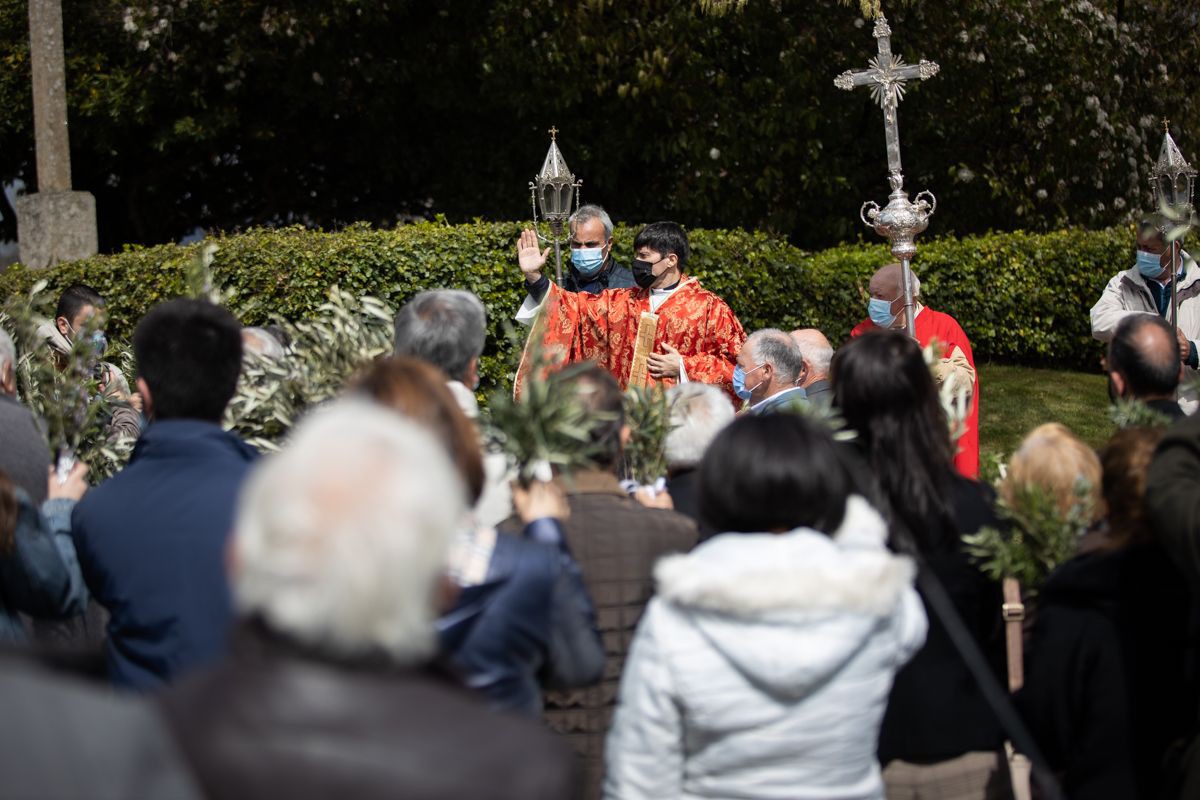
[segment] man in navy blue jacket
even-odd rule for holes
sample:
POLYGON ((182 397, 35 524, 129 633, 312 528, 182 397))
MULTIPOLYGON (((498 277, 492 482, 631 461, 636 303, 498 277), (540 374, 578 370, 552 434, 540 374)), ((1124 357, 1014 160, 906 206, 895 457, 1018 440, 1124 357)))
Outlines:
POLYGON ((240 325, 227 311, 208 302, 182 299, 159 304, 144 317, 135 330, 133 345, 139 372, 137 383, 150 423, 137 442, 128 467, 89 493, 73 513, 72 529, 83 574, 92 594, 110 613, 106 653, 111 681, 122 688, 151 689, 223 656, 232 617, 231 599, 226 577, 225 551, 239 489, 256 452, 218 424, 235 390, 241 363, 240 325))

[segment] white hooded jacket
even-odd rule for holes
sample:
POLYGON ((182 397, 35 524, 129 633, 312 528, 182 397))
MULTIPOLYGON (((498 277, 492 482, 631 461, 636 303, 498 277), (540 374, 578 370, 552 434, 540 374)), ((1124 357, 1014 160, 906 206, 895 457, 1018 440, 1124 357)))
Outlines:
POLYGON ((842 526, 833 537, 804 528, 785 534, 722 534, 690 553, 661 559, 656 569, 658 591, 640 623, 622 678, 619 704, 607 742, 605 798, 639 798, 789 798, 883 798, 883 785, 875 755, 879 728, 895 672, 923 645, 928 622, 913 584, 915 569, 910 559, 888 552, 884 520, 860 497, 850 498, 842 526))

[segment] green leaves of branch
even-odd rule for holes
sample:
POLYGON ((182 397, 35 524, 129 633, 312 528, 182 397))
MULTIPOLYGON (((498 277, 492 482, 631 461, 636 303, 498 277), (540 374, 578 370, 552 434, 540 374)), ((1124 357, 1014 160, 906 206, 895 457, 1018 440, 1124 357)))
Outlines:
MULTIPOLYGON (((64 453, 88 463, 93 481, 107 477, 123 465, 132 447, 131 443, 105 443, 105 426, 113 411, 113 404, 101 388, 100 374, 107 368, 92 343, 98 322, 92 319, 79 327, 67 352, 55 354, 47 344, 40 327, 53 317, 52 301, 46 291, 47 281, 35 282, 26 295, 12 296, 0 311, 0 323, 12 336, 19 354, 16 368, 18 397, 43 423, 48 446, 53 454, 64 453)), ((127 366, 130 360, 126 351, 121 359, 127 366)))
POLYGON ((518 399, 501 390, 493 394, 489 403, 489 429, 492 436, 516 467, 520 480, 549 480, 555 471, 569 473, 574 470, 591 468, 605 446, 603 439, 594 435, 601 426, 615 422, 615 415, 589 413, 583 401, 583 393, 594 390, 586 384, 576 385, 575 380, 579 373, 592 367, 587 363, 574 364, 541 377, 543 360, 535 357, 535 374, 526 382, 518 399))
POLYGON ((279 324, 293 341, 285 361, 276 361, 251 352, 245 354, 237 391, 226 412, 224 425, 262 451, 278 450, 278 442, 307 408, 327 401, 339 395, 352 375, 372 360, 391 351, 394 310, 376 297, 356 297, 334 285, 328 292, 328 300, 319 306, 315 318, 293 323, 281 320, 279 324))
POLYGON ((1026 591, 1036 593, 1052 570, 1075 554, 1080 539, 1091 524, 1094 516, 1091 500, 1091 487, 1087 481, 1079 480, 1074 488, 1075 501, 1065 516, 1060 510, 1054 496, 1039 486, 1030 485, 1015 487, 1011 504, 1002 499, 997 503, 1000 514, 1012 525, 1011 534, 992 528, 984 528, 974 534, 962 536, 967 554, 987 576, 998 581, 1005 577, 1015 577, 1026 591))
POLYGON ((626 421, 631 429, 631 436, 625 448, 626 467, 630 478, 643 485, 651 485, 667 474, 667 462, 665 448, 667 436, 676 427, 671 421, 671 404, 666 393, 658 385, 628 388, 624 397, 626 421))
POLYGON ((1143 402, 1135 398, 1118 398, 1110 408, 1110 416, 1118 429, 1123 429, 1135 427, 1167 427, 1172 421, 1167 415, 1149 407, 1143 402))

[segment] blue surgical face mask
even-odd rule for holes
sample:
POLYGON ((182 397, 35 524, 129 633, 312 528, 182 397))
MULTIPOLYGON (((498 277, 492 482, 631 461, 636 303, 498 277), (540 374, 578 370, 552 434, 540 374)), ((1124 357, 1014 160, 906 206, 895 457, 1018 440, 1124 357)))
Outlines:
POLYGON ((895 322, 897 315, 891 312, 891 308, 893 301, 889 301, 877 298, 870 298, 868 306, 868 314, 872 322, 877 326, 881 328, 890 328, 895 322))
POLYGON ((752 388, 745 387, 745 379, 747 375, 761 368, 764 364, 760 364, 749 371, 745 371, 740 365, 735 365, 732 382, 735 393, 741 400, 750 400, 754 390, 761 384, 757 384, 752 388))
POLYGON ((572 248, 571 253, 572 262, 576 270, 581 276, 589 278, 595 276, 602 269, 605 259, 603 252, 604 248, 572 248))
POLYGON ((1152 253, 1146 251, 1138 250, 1136 256, 1136 261, 1139 272, 1144 277, 1150 279, 1157 279, 1164 269, 1161 263, 1161 255, 1152 253))

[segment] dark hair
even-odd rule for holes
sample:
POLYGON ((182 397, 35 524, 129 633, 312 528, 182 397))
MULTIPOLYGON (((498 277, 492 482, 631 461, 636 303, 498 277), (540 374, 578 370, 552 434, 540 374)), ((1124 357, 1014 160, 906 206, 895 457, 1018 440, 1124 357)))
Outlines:
POLYGON ((590 417, 589 441, 598 447, 598 453, 592 458, 597 468, 614 471, 620 462, 622 451, 620 433, 625 423, 625 416, 622 392, 615 378, 606 370, 593 363, 583 363, 563 370, 568 374, 565 383, 575 388, 581 403, 590 417))
POLYGON ((464 290, 435 290, 421 292, 401 308, 395 319, 394 328, 394 342, 395 354, 419 358, 442 370, 453 380, 462 381, 472 360, 481 356, 486 340, 486 312, 483 304, 475 294, 464 290))
POLYGON ((156 305, 141 320, 134 331, 133 346, 139 373, 150 389, 154 418, 159 419, 197 419, 218 423, 235 391, 242 360, 241 325, 227 310, 206 301, 189 299, 176 299, 156 305))
POLYGON ((841 524, 852 484, 832 436, 822 427, 795 413, 741 416, 718 434, 706 451, 699 467, 700 515, 706 525, 719 532, 772 532, 807 527, 832 535, 841 524))
POLYGON ((433 366, 414 358, 402 357, 380 357, 352 381, 352 390, 363 394, 411 419, 437 436, 455 464, 468 491, 468 503, 475 505, 482 493, 486 482, 478 431, 462 411, 446 384, 446 376, 433 366))
POLYGON ((1108 349, 1108 368, 1123 376, 1130 392, 1135 397, 1169 396, 1174 394, 1178 386, 1180 377, 1180 361, 1174 328, 1159 316, 1148 314, 1135 314, 1128 316, 1118 324, 1108 349), (1159 342, 1140 346, 1137 340, 1141 331, 1146 326, 1158 328, 1164 338, 1159 342))
POLYGON ((635 252, 643 247, 647 247, 664 257, 669 254, 674 254, 678 257, 679 267, 682 271, 687 263, 690 252, 687 235, 683 228, 677 222, 663 221, 647 225, 640 230, 635 238, 633 247, 635 252))
POLYGON ((68 287, 60 296, 56 309, 55 318, 64 317, 70 324, 74 325, 74 320, 83 308, 89 305, 99 309, 104 303, 102 296, 93 288, 83 284, 77 283, 68 287))
POLYGON ((1156 448, 1164 433, 1161 427, 1132 427, 1118 431, 1108 442, 1100 455, 1102 467, 1102 490, 1109 527, 1109 535, 1103 547, 1107 549, 1118 549, 1130 544, 1150 542, 1154 537, 1146 516, 1145 498, 1148 469, 1156 448))
POLYGON ((834 402, 848 424, 858 435, 858 442, 884 494, 894 543, 899 535, 907 534, 922 553, 944 547, 957 548, 958 534, 948 499, 950 482, 954 474, 953 449, 947 421, 940 404, 934 381, 917 343, 900 331, 872 330, 852 340, 835 353, 831 367, 834 402))

